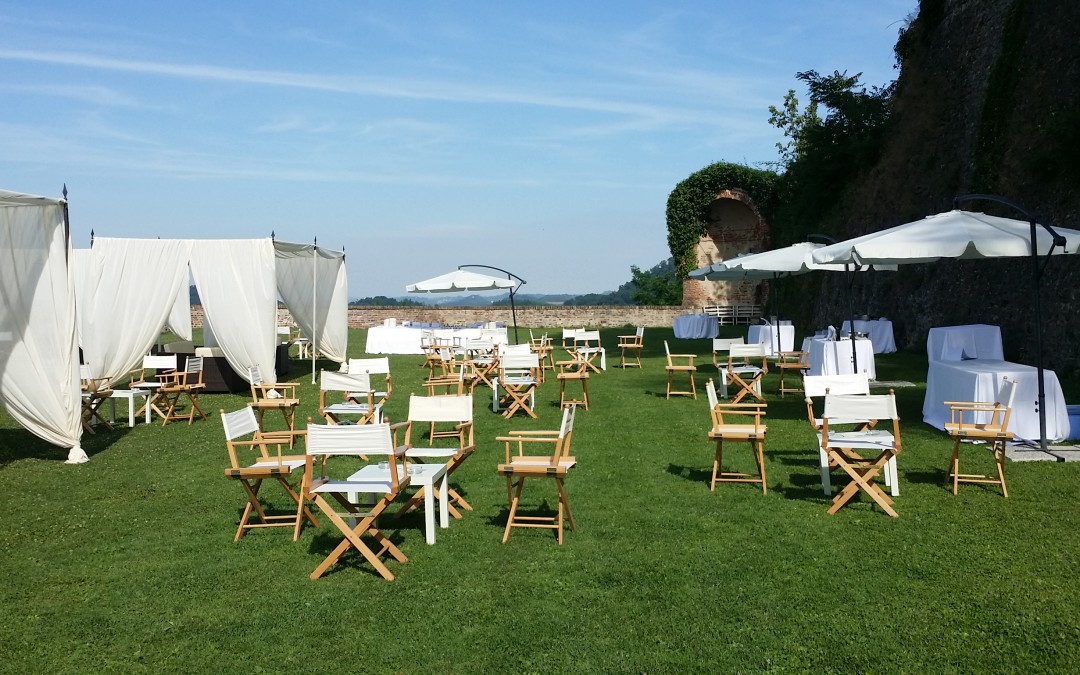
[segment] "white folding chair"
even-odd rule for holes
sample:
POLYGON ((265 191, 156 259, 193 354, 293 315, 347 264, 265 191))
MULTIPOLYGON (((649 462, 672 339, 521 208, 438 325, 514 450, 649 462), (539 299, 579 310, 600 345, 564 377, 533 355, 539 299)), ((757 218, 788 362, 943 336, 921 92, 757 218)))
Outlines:
POLYGON ((864 492, 891 517, 899 516, 892 507, 893 501, 874 481, 877 473, 884 471, 889 460, 901 451, 899 421, 894 395, 892 391, 888 394, 826 395, 818 444, 827 455, 831 466, 836 466, 848 474, 851 480, 833 499, 828 514, 834 514, 860 491, 864 492), (836 426, 846 427, 852 419, 891 420, 892 430, 873 428, 849 431, 836 430, 836 426))
POLYGON ((309 576, 313 580, 318 579, 350 549, 355 548, 385 580, 392 581, 394 576, 379 557, 386 552, 403 564, 409 560, 376 526, 376 520, 396 497, 411 483, 403 458, 404 450, 395 448, 389 423, 361 425, 308 425, 307 432, 303 498, 314 502, 343 535, 343 539, 309 576), (329 471, 336 468, 334 458, 344 456, 366 460, 373 456, 385 461, 385 465, 370 463, 344 478, 329 475, 329 471), (373 538, 378 546, 374 551, 363 539, 364 535, 373 538), (364 495, 371 505, 361 507, 360 495, 364 495))
MULTIPOLYGON (((864 372, 854 374, 807 376, 803 378, 808 418, 811 427, 816 433, 820 433, 822 421, 815 411, 813 398, 823 398, 826 394, 865 395, 870 394, 868 375, 864 372)), ((819 447, 819 462, 823 491, 826 496, 832 495, 831 478, 831 467, 827 454, 819 447)), ((884 473, 884 480, 893 497, 900 495, 897 471, 897 461, 894 455, 889 460, 884 473)), ((844 424, 856 430, 865 430, 873 427, 877 420, 863 419, 833 419, 834 428, 844 424)))

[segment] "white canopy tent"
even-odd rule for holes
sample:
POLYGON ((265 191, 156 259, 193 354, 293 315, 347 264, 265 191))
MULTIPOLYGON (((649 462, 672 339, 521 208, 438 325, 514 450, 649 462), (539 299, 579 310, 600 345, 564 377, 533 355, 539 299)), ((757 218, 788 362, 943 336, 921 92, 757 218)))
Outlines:
POLYGON ((343 253, 311 245, 275 241, 277 289, 285 305, 289 308, 293 318, 304 334, 312 337, 312 384, 316 377, 315 355, 320 351, 333 361, 344 363, 347 349, 348 289, 343 253))
POLYGON ((98 377, 115 378, 125 375, 150 348, 166 323, 174 329, 180 295, 188 296, 188 269, 199 290, 208 334, 212 333, 230 366, 246 380, 249 367, 258 366, 266 382, 273 382, 277 339, 277 300, 279 291, 316 349, 332 360, 344 363, 347 338, 347 285, 342 254, 312 246, 276 242, 270 239, 206 240, 125 239, 96 237, 91 250, 79 252, 81 288, 79 317, 85 361, 92 365, 98 377), (300 265, 306 272, 302 275, 295 273, 300 265))
POLYGON ((88 459, 81 447, 81 400, 75 320, 74 278, 68 263, 69 245, 66 200, 0 191, 0 402, 18 423, 47 442, 69 449, 67 463, 82 463, 88 459))

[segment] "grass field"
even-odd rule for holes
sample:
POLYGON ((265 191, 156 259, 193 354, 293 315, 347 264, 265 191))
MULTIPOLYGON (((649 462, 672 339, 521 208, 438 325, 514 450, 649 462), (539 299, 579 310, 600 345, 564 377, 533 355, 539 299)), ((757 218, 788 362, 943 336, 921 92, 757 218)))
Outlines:
MULTIPOLYGON (((200 401, 211 418, 194 424, 140 425, 84 437, 89 464, 65 465, 66 452, 36 440, 0 413, 0 566, 0 672, 688 672, 815 672, 1074 671, 1080 655, 1079 464, 1009 463, 1009 498, 982 486, 964 486, 956 498, 942 484, 950 447, 947 436, 921 422, 926 356, 906 353, 878 356, 878 379, 916 382, 898 390, 904 451, 899 457, 898 520, 887 517, 865 496, 830 517, 820 487, 814 439, 799 395, 776 396, 776 374, 767 377, 769 435, 765 447, 768 495, 754 485, 724 484, 711 494, 707 484, 712 455, 703 382, 714 375, 706 340, 676 340, 673 351, 697 353, 699 398, 664 398, 663 341, 671 330, 647 329, 642 370, 611 368, 617 329, 603 331, 610 369, 590 379, 591 410, 578 412, 574 441, 579 464, 566 482, 578 527, 560 548, 547 530, 516 530, 506 545, 499 543, 506 516, 505 485, 494 471, 503 451, 493 438, 511 428, 556 429, 558 386, 551 378, 538 393, 539 420, 505 420, 485 406, 487 389, 476 390, 477 451, 454 477, 474 508, 428 546, 423 542, 422 517, 409 516, 386 529, 411 561, 389 564, 397 579, 386 583, 355 554, 314 583, 307 576, 338 541, 330 525, 306 528, 295 544, 284 529, 257 531, 231 542, 244 497, 239 485, 221 475, 227 462, 218 410, 242 408, 247 397, 205 394, 200 401)), ((421 391, 420 356, 392 356, 394 393, 386 409, 394 422, 405 418, 409 393, 421 391)), ((316 414, 317 392, 304 363, 294 361, 288 379, 301 383, 301 417, 316 414)), ((555 505, 553 486, 531 485, 531 507, 555 505)), ((748 471, 751 455, 736 447, 724 453, 730 467, 748 471)), ((971 469, 991 469, 989 453, 967 452, 971 469)), ((362 355, 365 331, 350 331, 350 356, 362 355)), ((286 506, 282 492, 267 484, 264 496, 273 505, 286 506)))

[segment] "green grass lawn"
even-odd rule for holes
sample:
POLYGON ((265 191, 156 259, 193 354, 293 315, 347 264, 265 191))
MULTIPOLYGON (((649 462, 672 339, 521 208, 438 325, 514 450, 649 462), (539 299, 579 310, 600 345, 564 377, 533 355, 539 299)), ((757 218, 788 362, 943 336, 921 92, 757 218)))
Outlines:
MULTIPOLYGON (((921 422, 926 356, 908 353, 878 356, 878 379, 915 381, 917 387, 897 389, 903 441, 897 519, 887 517, 864 496, 830 517, 821 491, 814 440, 800 395, 776 396, 776 373, 767 376, 769 434, 765 448, 768 494, 751 484, 707 485, 712 456, 704 382, 715 375, 707 340, 673 340, 670 330, 647 329, 642 369, 617 369, 616 336, 627 329, 603 330, 610 370, 590 380, 590 410, 577 414, 573 450, 580 463, 566 482, 578 527, 560 548, 549 530, 515 530, 506 545, 500 543, 507 510, 504 482, 494 472, 504 450, 493 439, 510 428, 555 429, 559 423, 558 387, 552 377, 538 393, 539 420, 506 420, 489 409, 490 390, 477 388, 476 451, 454 478, 475 509, 426 546, 419 514, 385 527, 411 561, 387 564, 398 578, 388 584, 354 553, 314 583, 307 576, 339 540, 329 523, 305 529, 295 544, 284 528, 250 532, 238 543, 231 542, 244 500, 239 484, 222 477, 227 461, 218 411, 245 406, 246 396, 203 395, 200 402, 211 418, 194 424, 144 425, 83 437, 89 464, 65 465, 66 452, 36 440, 0 413, 0 566, 0 672, 254 672, 309 671, 392 672, 1073 671, 1080 656, 1080 565, 1077 542, 1080 464, 1008 463, 1009 499, 983 486, 963 486, 958 498, 942 485, 951 445, 944 434, 921 422), (664 399, 663 338, 679 353, 697 353, 699 398, 664 399)), ((391 356, 395 392, 386 408, 393 421, 404 420, 409 393, 421 391, 421 356, 391 356)), ((294 361, 288 379, 301 383, 301 418, 316 414, 317 391, 303 362, 294 361)), ((530 507, 555 505, 554 485, 526 485, 530 507)), ((730 469, 750 470, 750 452, 735 445, 724 453, 730 469)), ((991 470, 990 453, 966 452, 972 470, 991 470)), ((267 483, 263 494, 272 506, 287 506, 281 490, 267 483)), ((362 355, 365 331, 350 331, 350 356, 362 355)))

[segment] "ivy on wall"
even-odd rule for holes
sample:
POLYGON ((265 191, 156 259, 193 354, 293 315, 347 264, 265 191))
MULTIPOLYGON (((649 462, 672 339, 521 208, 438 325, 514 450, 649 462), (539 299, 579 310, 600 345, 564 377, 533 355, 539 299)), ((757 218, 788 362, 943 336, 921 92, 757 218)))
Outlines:
POLYGON ((707 225, 706 212, 719 193, 729 189, 740 189, 748 193, 767 221, 775 206, 777 174, 771 171, 757 169, 734 163, 718 162, 705 167, 678 183, 669 195, 666 211, 669 247, 679 278, 685 278, 695 265, 694 248, 701 236, 706 233, 707 225))

